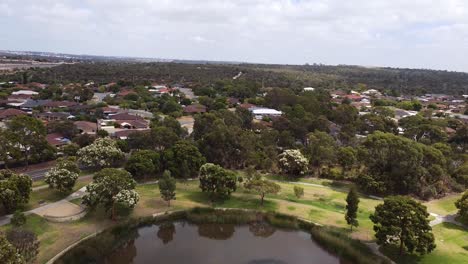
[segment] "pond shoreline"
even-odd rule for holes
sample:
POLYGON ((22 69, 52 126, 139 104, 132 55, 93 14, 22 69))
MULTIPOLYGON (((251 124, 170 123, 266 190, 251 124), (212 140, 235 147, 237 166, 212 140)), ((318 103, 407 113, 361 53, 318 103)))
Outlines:
POLYGON ((162 223, 168 221, 172 221, 185 220, 190 223, 199 224, 227 224, 242 225, 257 222, 266 222, 272 226, 278 228, 308 232, 311 236, 312 240, 328 253, 341 259, 349 260, 353 263, 389 263, 388 261, 370 251, 368 247, 362 243, 334 230, 321 226, 315 224, 310 221, 293 216, 271 212, 262 212, 254 210, 221 208, 223 209, 205 208, 195 208, 190 210, 185 210, 171 211, 131 220, 120 223, 116 226, 98 231, 77 241, 62 251, 47 262, 47 264, 59 263, 57 262, 74 248, 88 240, 96 237, 104 232, 111 232, 120 228, 134 229, 146 226, 162 223))

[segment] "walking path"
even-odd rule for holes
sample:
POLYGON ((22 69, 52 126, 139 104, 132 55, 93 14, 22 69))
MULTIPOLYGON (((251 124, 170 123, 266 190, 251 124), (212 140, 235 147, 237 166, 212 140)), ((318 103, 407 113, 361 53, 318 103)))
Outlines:
MULTIPOLYGON (((86 186, 85 186, 61 200, 48 204, 42 206, 23 213, 26 215, 35 214, 42 216, 46 215, 57 216, 64 216, 76 214, 80 209, 81 207, 77 205, 70 202, 72 200, 83 197, 86 192, 86 186)), ((2 226, 10 223, 13 213, 2 217, 0 217, 0 226, 2 226)))

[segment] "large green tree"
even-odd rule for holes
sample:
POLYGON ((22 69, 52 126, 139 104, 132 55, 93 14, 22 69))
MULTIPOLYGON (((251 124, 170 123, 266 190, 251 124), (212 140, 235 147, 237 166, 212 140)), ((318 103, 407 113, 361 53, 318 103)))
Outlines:
POLYGON ((136 183, 127 171, 119 169, 106 168, 95 174, 93 178, 93 182, 86 187, 88 193, 83 196, 82 203, 94 209, 97 205, 102 205, 107 211, 111 210, 111 218, 115 220, 116 213, 115 209, 117 204, 122 204, 132 209, 137 203, 139 199, 138 193, 135 191, 136 183))
POLYGON ((365 166, 364 174, 359 177, 358 181, 362 188, 368 192, 383 194, 387 193, 394 194, 415 194, 424 198, 428 198, 442 195, 448 191, 448 184, 446 184, 449 180, 446 171, 446 159, 441 151, 431 146, 428 146, 403 137, 388 133, 375 132, 367 137, 362 146, 359 157, 361 161, 365 166))
POLYGON ((402 196, 391 196, 384 199, 384 203, 377 206, 374 213, 370 217, 374 225, 375 236, 379 245, 388 245, 390 244, 399 245, 399 251, 401 255, 405 249, 411 253, 415 251, 420 254, 424 254, 433 251, 436 246, 432 229, 429 224, 427 208, 420 203, 408 197, 402 196))
POLYGON ((335 139, 327 133, 319 131, 315 131, 307 135, 307 143, 306 147, 305 152, 309 160, 311 166, 316 169, 319 175, 321 174, 321 168, 325 165, 330 166, 336 160, 337 148, 335 139))
POLYGON ((153 176, 161 170, 160 157, 159 153, 152 150, 140 150, 133 152, 128 160, 125 165, 125 169, 131 173, 134 177, 138 179, 145 178, 148 176, 154 175, 153 176))
POLYGON ((40 157, 43 153, 49 149, 48 144, 45 138, 46 134, 46 129, 42 122, 35 118, 26 115, 22 115, 14 118, 7 123, 7 128, 12 132, 11 137, 12 141, 16 144, 14 144, 18 150, 14 153, 22 153, 27 167, 29 164, 32 155, 33 156, 40 157))
POLYGON ((181 140, 168 149, 163 153, 163 157, 164 165, 165 169, 169 170, 174 177, 181 178, 188 178, 196 176, 201 166, 205 163, 205 159, 195 145, 189 141, 185 140, 181 140))
POLYGON ((237 186, 236 187, 237 177, 233 172, 226 170, 220 166, 210 163, 205 163, 200 169, 199 177, 200 183, 200 189, 204 192, 208 193, 212 201, 216 199, 225 199, 229 198, 230 194, 236 190, 237 186))
POLYGON ((10 213, 14 211, 18 206, 18 205, 26 203, 29 201, 32 183, 30 176, 21 174, 17 174, 11 171, 7 170, 0 170, 0 201, 7 212, 10 213))

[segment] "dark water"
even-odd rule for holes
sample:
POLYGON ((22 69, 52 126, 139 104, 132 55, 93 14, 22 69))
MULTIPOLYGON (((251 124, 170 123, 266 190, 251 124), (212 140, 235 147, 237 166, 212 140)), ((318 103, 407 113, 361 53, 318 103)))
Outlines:
POLYGON ((134 230, 122 230, 112 233, 104 234, 73 249, 56 263, 114 263, 118 264, 137 263, 168 263, 239 264, 282 264, 286 263, 297 264, 305 263, 330 264, 339 264, 340 260, 319 247, 311 238, 310 234, 302 231, 288 231, 274 228, 264 223, 260 223, 238 226, 226 224, 208 224, 196 225, 185 222, 175 222, 138 228, 134 230))

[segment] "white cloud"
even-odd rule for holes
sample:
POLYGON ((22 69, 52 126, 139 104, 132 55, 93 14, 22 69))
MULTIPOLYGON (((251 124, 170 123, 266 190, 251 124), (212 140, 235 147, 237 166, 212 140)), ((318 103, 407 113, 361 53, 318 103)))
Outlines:
POLYGON ((44 50, 65 52, 174 58, 235 60, 259 62, 290 63, 320 62, 334 64, 355 64, 452 69, 468 71, 468 61, 461 60, 459 54, 468 54, 468 2, 464 0, 347 0, 203 0, 85 0, 81 1, 67 0, 0 0, 0 32, 7 32, 0 37, 0 49, 44 50))

